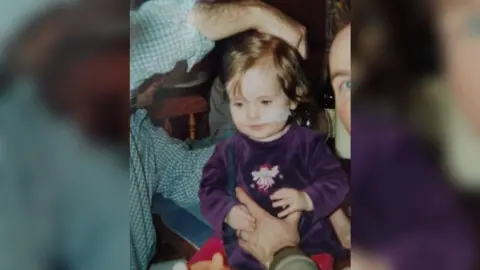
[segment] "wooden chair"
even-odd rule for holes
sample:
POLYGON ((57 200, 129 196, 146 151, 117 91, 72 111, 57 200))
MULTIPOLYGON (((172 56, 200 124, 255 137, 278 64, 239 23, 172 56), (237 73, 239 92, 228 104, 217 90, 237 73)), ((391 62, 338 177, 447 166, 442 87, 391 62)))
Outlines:
MULTIPOLYGON (((174 129, 172 123, 172 119, 179 117, 186 116, 188 117, 188 138, 192 140, 197 139, 197 121, 196 115, 203 114, 201 119, 205 119, 205 115, 209 109, 208 101, 202 95, 190 95, 188 96, 168 98, 164 100, 156 107, 150 109, 150 116, 155 123, 161 122, 161 126, 171 135, 173 135, 174 129)), ((202 120, 202 125, 206 123, 202 120)))
POLYGON ((216 73, 216 61, 218 57, 218 51, 214 50, 202 61, 194 66, 190 72, 186 73, 187 67, 186 61, 179 62, 172 71, 171 71, 162 78, 162 86, 157 92, 152 105, 147 108, 150 118, 155 125, 161 126, 173 137, 180 139, 187 139, 196 140, 209 135, 208 125, 209 99, 211 87, 216 73), (188 135, 184 136, 185 127, 177 125, 183 121, 175 121, 185 117, 188 119, 186 130, 188 135))

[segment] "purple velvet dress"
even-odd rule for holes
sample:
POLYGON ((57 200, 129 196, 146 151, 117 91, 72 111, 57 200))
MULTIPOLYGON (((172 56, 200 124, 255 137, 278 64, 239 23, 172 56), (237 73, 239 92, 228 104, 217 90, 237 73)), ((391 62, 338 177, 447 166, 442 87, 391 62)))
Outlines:
MULTIPOLYGON (((314 211, 303 213, 299 226, 301 241, 300 246, 306 254, 335 253, 341 249, 330 223, 328 217, 343 201, 348 190, 348 183, 347 176, 340 166, 339 162, 325 143, 325 137, 319 135, 313 131, 293 124, 287 133, 279 139, 269 142, 261 142, 255 141, 240 133, 236 134, 231 138, 217 145, 214 153, 204 168, 199 194, 202 213, 217 233, 226 242, 226 232, 231 228, 223 222, 228 212, 236 203, 229 186, 229 172, 234 171, 234 185, 242 188, 261 206, 274 216, 281 210, 273 208, 269 196, 279 189, 284 188, 292 188, 305 191, 311 198, 314 204, 314 211), (229 156, 232 150, 235 154, 233 165, 229 156)), ((235 270, 252 269, 261 269, 260 265, 256 260, 237 245, 236 238, 226 247, 229 265, 235 270)))

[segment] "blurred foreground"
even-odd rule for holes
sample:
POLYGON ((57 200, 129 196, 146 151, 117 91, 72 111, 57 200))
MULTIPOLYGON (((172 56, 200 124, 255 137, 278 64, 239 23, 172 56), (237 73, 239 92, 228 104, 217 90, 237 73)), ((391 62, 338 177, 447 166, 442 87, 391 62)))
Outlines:
POLYGON ((32 1, 20 0, 1 4, 2 20, 0 34, 0 200, 0 269, 34 270, 39 269, 128 269, 130 259, 128 203, 128 124, 129 32, 127 10, 119 17, 118 8, 105 1, 83 5, 72 3, 76 1, 32 1))
POLYGON ((480 112, 478 108, 478 71, 472 66, 472 59, 480 59, 478 12, 480 7, 473 1, 435 1, 431 2, 413 1, 385 1, 370 0, 354 5, 353 40, 353 70, 356 80, 352 102, 352 209, 352 268, 373 270, 390 269, 479 269, 478 254, 480 219, 480 201, 478 197, 480 182, 479 160, 480 156, 480 112))

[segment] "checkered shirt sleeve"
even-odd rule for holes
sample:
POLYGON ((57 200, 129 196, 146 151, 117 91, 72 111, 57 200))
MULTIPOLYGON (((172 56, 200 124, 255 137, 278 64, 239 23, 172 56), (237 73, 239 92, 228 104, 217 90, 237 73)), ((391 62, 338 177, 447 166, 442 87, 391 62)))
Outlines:
POLYGON ((186 20, 187 15, 196 3, 196 0, 150 0, 142 5, 139 9, 130 12, 131 27, 130 82, 131 96, 133 95, 132 90, 137 88, 144 80, 155 74, 161 74, 166 73, 172 70, 177 62, 187 60, 189 69, 203 58, 214 46, 214 42, 209 40, 204 36, 193 26, 189 24, 186 20))
MULTIPOLYGON (((204 165, 213 152, 213 147, 191 151, 184 142, 170 138, 163 129, 155 127, 148 119, 145 110, 138 110, 130 119, 131 132, 130 141, 130 212, 131 270, 146 270, 149 262, 155 251, 155 231, 152 220, 151 209, 153 196, 158 193, 182 206, 186 206, 198 202, 198 191, 201 174, 204 165)), ((180 61, 186 60, 190 68, 199 61, 214 47, 214 43, 202 35, 192 26, 186 22, 186 16, 195 4, 195 0, 150 0, 142 5, 139 9, 130 13, 131 23, 130 96, 134 95, 133 89, 137 88, 144 80, 155 74, 167 73, 180 61)))
POLYGON ((198 202, 198 191, 203 167, 213 152, 213 146, 196 150, 190 150, 184 142, 170 138, 164 130, 154 126, 148 119, 144 110, 139 110, 131 118, 130 157, 130 205, 131 231, 131 269, 146 269, 148 263, 154 253, 155 243, 155 233, 151 213, 152 197, 158 193, 182 206, 187 206, 198 202))

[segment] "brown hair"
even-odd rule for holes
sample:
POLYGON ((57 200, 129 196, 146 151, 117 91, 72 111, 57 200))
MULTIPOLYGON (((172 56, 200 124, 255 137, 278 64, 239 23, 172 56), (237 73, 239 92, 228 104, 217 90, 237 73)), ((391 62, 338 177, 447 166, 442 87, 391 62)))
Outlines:
POLYGON ((303 70, 303 59, 300 55, 297 50, 284 41, 276 37, 254 31, 251 31, 240 34, 232 39, 230 45, 224 58, 221 79, 226 87, 227 91, 233 91, 233 95, 241 93, 240 84, 241 79, 247 71, 256 66, 261 65, 274 68, 276 72, 276 76, 286 96, 292 101, 297 102, 297 109, 292 113, 302 122, 313 106, 311 93, 309 89, 309 84, 303 70))

